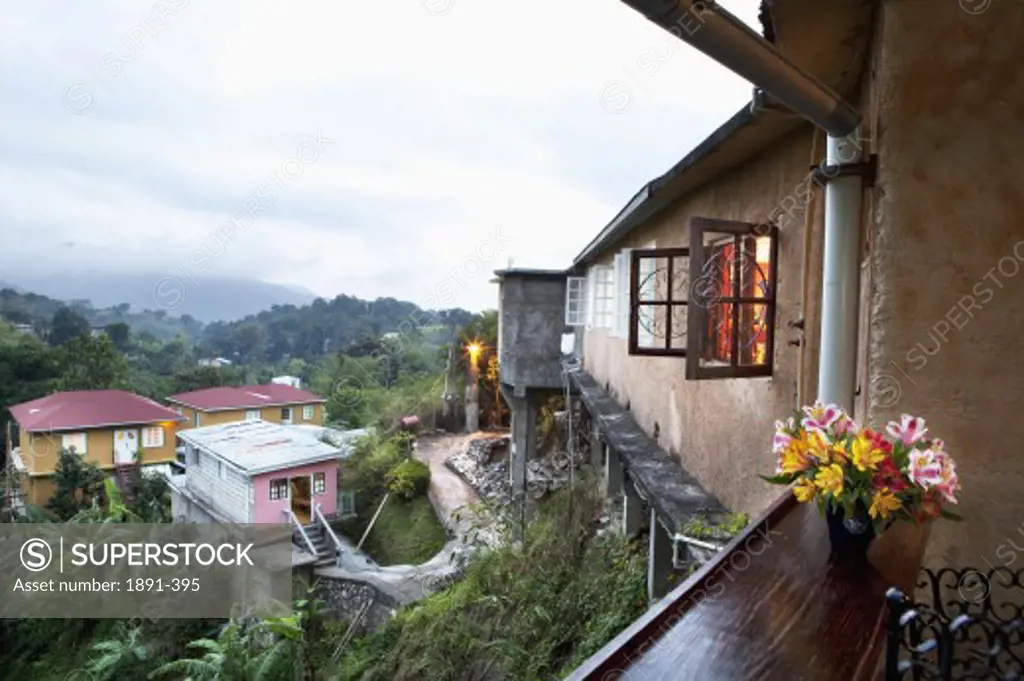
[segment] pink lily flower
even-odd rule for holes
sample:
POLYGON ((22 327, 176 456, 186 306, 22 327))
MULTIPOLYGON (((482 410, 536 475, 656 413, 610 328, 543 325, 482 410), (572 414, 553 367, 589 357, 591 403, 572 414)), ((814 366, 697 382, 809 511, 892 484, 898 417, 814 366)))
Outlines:
POLYGON ((779 454, 785 450, 793 440, 793 437, 782 431, 776 431, 773 440, 773 453, 779 454))
POLYGON ((910 446, 922 439, 927 432, 924 419, 906 414, 902 414, 900 423, 894 421, 887 424, 887 432, 894 438, 901 441, 906 446, 910 446))
POLYGON ((934 487, 942 483, 943 465, 938 452, 929 449, 925 450, 916 450, 911 452, 908 476, 913 483, 927 489, 934 487))
POLYGON ((834 404, 824 405, 817 401, 813 407, 804 407, 803 410, 806 415, 802 420, 801 424, 805 429, 812 430, 825 431, 845 415, 840 407, 834 404))
POLYGON ((950 456, 944 451, 938 451, 936 458, 941 467, 940 478, 940 482, 934 487, 943 497, 946 501, 956 504, 958 501, 953 494, 960 488, 954 462, 950 456))

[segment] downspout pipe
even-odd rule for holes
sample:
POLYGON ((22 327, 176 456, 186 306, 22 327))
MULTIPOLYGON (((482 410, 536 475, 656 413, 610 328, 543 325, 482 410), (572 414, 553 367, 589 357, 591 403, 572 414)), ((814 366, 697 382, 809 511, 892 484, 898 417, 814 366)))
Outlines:
POLYGON ((843 137, 829 135, 827 145, 827 165, 821 169, 826 182, 825 197, 824 249, 818 398, 821 402, 837 404, 849 413, 853 414, 856 386, 857 343, 859 326, 861 240, 861 218, 864 182, 861 174, 843 172, 845 168, 853 167, 862 156, 859 135, 856 129, 851 135, 843 137))
POLYGON ((675 36, 757 86, 798 114, 837 137, 847 136, 857 128, 860 122, 860 114, 828 86, 787 59, 771 44, 713 0, 621 0, 626 4, 675 36))

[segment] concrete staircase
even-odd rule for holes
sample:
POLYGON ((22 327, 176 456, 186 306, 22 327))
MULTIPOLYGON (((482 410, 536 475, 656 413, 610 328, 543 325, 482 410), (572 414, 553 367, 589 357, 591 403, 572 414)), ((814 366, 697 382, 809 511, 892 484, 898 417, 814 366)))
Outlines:
MULTIPOLYGON (((313 544, 317 552, 317 560, 314 565, 318 567, 335 565, 336 561, 336 548, 330 538, 319 523, 311 523, 303 526, 303 528, 313 544)), ((308 550, 300 534, 296 531, 294 534, 294 539, 299 546, 308 550)))

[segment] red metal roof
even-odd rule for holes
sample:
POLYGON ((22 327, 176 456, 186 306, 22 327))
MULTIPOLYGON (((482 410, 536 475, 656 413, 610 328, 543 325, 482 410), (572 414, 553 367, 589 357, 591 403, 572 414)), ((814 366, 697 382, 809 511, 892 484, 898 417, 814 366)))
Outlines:
POLYGON ((178 394, 167 397, 168 401, 176 403, 203 411, 212 411, 247 408, 254 408, 277 405, 319 403, 326 402, 326 400, 310 392, 281 384, 228 387, 218 387, 178 394))
POLYGON ((174 411, 147 398, 122 390, 99 390, 62 392, 10 407, 10 412, 21 428, 28 431, 48 431, 109 426, 185 420, 174 411))

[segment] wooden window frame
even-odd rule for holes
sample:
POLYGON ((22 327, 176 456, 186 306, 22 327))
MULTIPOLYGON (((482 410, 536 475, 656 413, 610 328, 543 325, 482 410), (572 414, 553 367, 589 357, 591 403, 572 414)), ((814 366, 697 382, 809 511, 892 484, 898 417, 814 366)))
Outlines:
POLYGON ((630 299, 629 322, 629 354, 641 356, 660 356, 683 357, 687 356, 687 347, 671 347, 672 339, 672 316, 671 312, 674 307, 684 307, 688 304, 686 300, 673 300, 672 295, 674 268, 674 260, 689 258, 689 248, 655 248, 653 249, 635 249, 629 252, 629 293, 630 299), (653 258, 667 258, 668 264, 666 294, 665 300, 639 300, 640 274, 640 260, 653 258), (665 347, 639 347, 639 309, 641 307, 666 307, 666 312, 665 347))
POLYGON ((326 493, 326 473, 322 472, 315 472, 313 475, 312 488, 313 486, 313 494, 321 495, 326 493))
POLYGON ((270 501, 279 501, 289 499, 289 488, 288 477, 272 479, 269 482, 269 497, 270 501), (280 485, 276 485, 275 483, 284 483, 280 485))
POLYGON ((304 405, 302 408, 302 420, 309 421, 314 420, 315 416, 315 405, 304 405))
MULTIPOLYGON (((753 223, 706 218, 693 218, 690 222, 690 268, 691 284, 702 277, 705 264, 704 251, 704 235, 708 232, 734 235, 736 245, 740 245, 740 239, 747 236, 770 237, 770 264, 767 291, 765 297, 746 297, 737 295, 721 296, 716 302, 733 304, 732 347, 729 366, 701 366, 703 331, 707 317, 707 305, 695 304, 690 307, 688 316, 687 347, 691 351, 687 357, 686 378, 690 380, 766 377, 773 375, 774 367, 778 256, 778 228, 775 224, 753 223), (745 304, 765 305, 765 320, 766 332, 765 363, 757 365, 739 365, 739 351, 738 347, 740 306, 745 304)), ((739 287, 741 278, 739 258, 735 258, 734 271, 731 279, 734 287, 739 287)))

